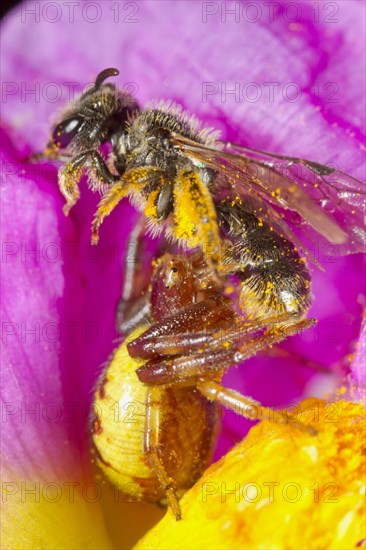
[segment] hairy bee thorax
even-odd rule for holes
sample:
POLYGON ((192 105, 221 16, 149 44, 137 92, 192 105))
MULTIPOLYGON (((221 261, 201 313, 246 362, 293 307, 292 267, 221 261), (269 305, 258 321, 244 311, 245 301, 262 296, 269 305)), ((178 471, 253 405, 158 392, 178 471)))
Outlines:
POLYGON ((146 110, 134 112, 130 118, 125 132, 121 134, 119 139, 114 149, 114 153, 117 161, 125 157, 125 163, 131 167, 142 166, 156 166, 168 172, 168 176, 173 177, 179 168, 194 166, 198 163, 183 154, 172 144, 171 139, 174 134, 180 135, 194 142, 214 147, 219 134, 210 128, 202 128, 199 122, 195 117, 184 112, 179 105, 166 101, 148 103, 146 110))
POLYGON ((138 112, 132 121, 130 132, 139 132, 147 134, 158 129, 165 129, 171 133, 175 133, 202 144, 211 145, 218 139, 219 133, 211 128, 202 128, 201 124, 196 117, 183 111, 181 106, 170 101, 154 101, 147 104, 146 108, 142 111, 138 112))
POLYGON ((216 176, 215 172, 193 158, 181 152, 179 148, 175 147, 172 139, 176 133, 194 142, 212 146, 219 135, 210 129, 202 129, 196 118, 183 112, 181 107, 170 102, 156 102, 149 105, 146 110, 136 112, 129 122, 114 151, 113 165, 124 168, 123 178, 128 182, 128 194, 134 206, 144 213, 148 221, 148 226, 152 234, 157 235, 164 228, 169 239, 173 241, 177 240, 186 248, 194 248, 205 242, 220 243, 215 208, 209 191, 216 176))

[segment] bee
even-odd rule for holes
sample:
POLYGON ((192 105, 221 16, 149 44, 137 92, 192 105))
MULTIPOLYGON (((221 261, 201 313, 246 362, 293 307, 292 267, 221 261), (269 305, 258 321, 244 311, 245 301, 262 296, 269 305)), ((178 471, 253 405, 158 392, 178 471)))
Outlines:
POLYGON ((364 251, 365 234, 363 217, 365 210, 365 185, 348 175, 316 162, 269 153, 220 141, 215 131, 202 127, 194 117, 183 112, 177 104, 163 101, 152 103, 141 109, 135 99, 105 80, 120 73, 117 69, 106 69, 99 74, 94 85, 66 110, 54 127, 44 156, 65 161, 58 173, 59 187, 66 200, 64 209, 66 214, 79 198, 79 181, 83 173, 87 172, 90 186, 104 193, 92 224, 92 243, 97 244, 100 225, 125 196, 143 213, 148 223, 148 230, 155 235, 164 231, 165 236, 186 250, 200 249, 219 278, 236 277, 240 291, 238 300, 242 311, 257 319, 265 319, 270 327, 300 327, 312 301, 310 276, 306 258, 321 267, 304 242, 323 239, 338 246, 342 254, 364 251), (107 141, 111 144, 112 150, 106 163, 99 148, 107 141))
MULTIPOLYGON (((180 498, 200 478, 212 459, 220 427, 221 405, 229 408, 249 419, 265 418, 280 423, 292 422, 306 431, 299 418, 263 407, 257 402, 221 385, 221 378, 227 369, 266 347, 269 343, 262 337, 266 324, 243 322, 225 291, 226 283, 217 279, 200 251, 189 254, 163 253, 155 262, 152 274, 142 268, 143 261, 137 253, 134 261, 128 264, 124 287, 123 308, 127 339, 116 350, 97 384, 91 418, 91 437, 94 460, 110 481, 131 499, 169 506, 177 520, 181 519, 180 498), (142 314, 138 315, 134 299, 135 293, 145 298, 140 304, 142 314)), ((270 343, 281 341, 287 334, 277 333, 270 343)), ((305 319, 301 328, 307 328, 312 322, 305 319)), ((135 252, 141 249, 136 245, 135 252)))

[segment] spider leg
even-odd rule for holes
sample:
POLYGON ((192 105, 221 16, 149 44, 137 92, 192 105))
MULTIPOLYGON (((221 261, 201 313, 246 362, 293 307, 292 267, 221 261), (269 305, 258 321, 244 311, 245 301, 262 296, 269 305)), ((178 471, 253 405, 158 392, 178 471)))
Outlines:
MULTIPOLYGON (((150 359, 156 356, 186 354, 196 350, 227 348, 240 340, 246 335, 255 331, 267 329, 266 338, 262 343, 259 351, 266 346, 270 346, 273 338, 273 343, 277 343, 292 334, 303 330, 300 324, 298 329, 296 322, 294 332, 291 328, 294 324, 293 319, 289 320, 289 316, 285 314, 274 317, 258 318, 250 321, 236 316, 226 299, 215 295, 203 301, 187 307, 175 314, 158 321, 137 338, 128 344, 130 356, 150 359), (278 336, 285 331, 283 338, 278 336)), ((243 352, 253 355, 247 343, 243 352)))
POLYGON ((317 372, 320 372, 331 375, 332 372, 330 368, 321 362, 315 361, 306 356, 306 354, 285 349, 278 346, 273 347, 263 351, 267 356, 286 360, 290 360, 295 362, 303 367, 311 369, 317 372))
POLYGON ((151 315, 151 306, 149 294, 147 290, 150 282, 153 269, 152 262, 144 262, 145 250, 143 236, 145 232, 146 224, 145 217, 141 216, 136 225, 131 232, 128 240, 123 272, 124 274, 121 299, 118 304, 117 313, 117 325, 119 332, 126 334, 130 333, 140 325, 149 323, 151 315))
POLYGON ((139 357, 149 359, 158 355, 167 355, 187 352, 192 350, 192 346, 202 348, 206 341, 206 348, 210 337, 209 332, 220 323, 224 327, 228 324, 233 323, 235 315, 231 308, 228 305, 227 299, 217 295, 214 295, 200 302, 195 303, 155 323, 137 338, 128 344, 128 351, 132 357, 139 357))
MULTIPOLYGON (((152 358, 153 356, 178 355, 190 354, 194 351, 201 352, 208 348, 212 350, 228 347, 235 342, 240 340, 245 335, 268 326, 268 322, 263 323, 258 320, 250 322, 243 322, 235 317, 229 308, 223 312, 215 311, 213 316, 203 325, 205 330, 198 330, 194 332, 181 332, 181 327, 176 331, 173 327, 173 332, 169 334, 170 328, 166 324, 166 319, 155 324, 138 338, 130 344, 130 350, 131 354, 135 353, 144 358, 152 358), (225 320, 226 313, 226 324, 230 323, 228 327, 223 324, 216 328, 214 323, 225 320), (140 342, 143 345, 139 348, 140 342)), ((195 329, 194 324, 190 323, 189 329, 195 329)), ((196 306, 190 310, 193 314, 196 306)), ((174 321, 180 318, 176 315, 174 321)))
MULTIPOLYGON (((154 357, 183 355, 184 354, 188 354, 194 351, 201 352, 206 348, 215 344, 214 335, 207 331, 197 331, 197 332, 178 334, 170 334, 158 336, 148 343, 144 342, 141 354, 146 355, 150 358, 154 357)), ((131 352, 132 354, 137 353, 136 348, 132 347, 131 352)))
POLYGON ((262 420, 271 421, 280 424, 286 424, 290 423, 297 428, 307 432, 314 433, 314 429, 301 423, 298 419, 298 414, 292 414, 287 411, 276 410, 262 405, 257 401, 234 390, 224 387, 220 384, 214 381, 201 379, 196 386, 200 392, 208 399, 219 403, 225 407, 250 420, 262 420))
POLYGON ((169 477, 163 463, 163 456, 165 451, 159 443, 161 434, 160 415, 161 398, 162 394, 165 390, 161 388, 149 388, 146 401, 146 416, 144 438, 144 446, 146 459, 150 467, 157 477, 166 494, 167 499, 170 507, 177 520, 181 519, 181 513, 178 499, 176 494, 176 490, 173 479, 169 477))
MULTIPOLYGON (((264 349, 283 340, 289 336, 293 335, 312 326, 316 322, 312 319, 304 319, 287 325, 280 325, 256 334, 249 340, 242 342, 235 335, 238 330, 222 329, 219 339, 213 339, 214 343, 210 345, 200 353, 196 352, 170 359, 164 358, 150 361, 136 371, 140 381, 149 385, 171 384, 182 383, 195 378, 212 378, 221 376, 226 369, 233 365, 240 363, 264 349), (227 335, 227 343, 224 342, 227 335)), ((141 355, 145 351, 142 346, 135 346, 134 352, 139 351, 136 355, 141 355)), ((258 331, 258 323, 252 326, 258 331)), ((131 348, 134 342, 129 344, 129 353, 131 348)), ((149 358, 154 357, 150 353, 149 358)), ((242 336, 247 336, 243 332, 242 336)))
POLYGON ((267 348, 282 341, 288 337, 296 334, 308 328, 312 327, 316 323, 316 319, 306 318, 293 322, 274 324, 259 338, 255 338, 249 342, 247 342, 238 349, 238 353, 236 357, 236 362, 241 362, 262 350, 267 348))

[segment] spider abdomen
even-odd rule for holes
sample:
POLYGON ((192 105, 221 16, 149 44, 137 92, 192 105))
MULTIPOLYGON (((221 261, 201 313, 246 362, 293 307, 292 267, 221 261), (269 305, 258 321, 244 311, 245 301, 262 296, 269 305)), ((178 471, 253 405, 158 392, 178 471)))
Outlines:
MULTIPOLYGON (((148 388, 140 382, 135 372, 144 362, 130 358, 127 349, 128 340, 117 350, 98 384, 93 405, 91 437, 92 437, 92 452, 98 465, 110 481, 132 500, 155 502, 166 505, 166 487, 162 486, 146 459, 145 444, 146 401, 148 388)), ((174 480, 177 496, 182 496, 202 474, 210 462, 215 446, 218 427, 218 405, 208 400, 195 388, 190 386, 163 389, 159 402, 159 447, 162 451, 161 460, 169 479, 174 480)))

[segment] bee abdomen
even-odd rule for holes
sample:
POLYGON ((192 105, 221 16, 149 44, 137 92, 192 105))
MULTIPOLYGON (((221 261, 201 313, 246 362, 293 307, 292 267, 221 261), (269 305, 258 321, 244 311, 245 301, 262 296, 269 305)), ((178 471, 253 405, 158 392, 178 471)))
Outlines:
POLYGON ((227 251, 223 263, 234 265, 233 271, 242 281, 240 296, 240 305, 244 312, 251 315, 267 315, 274 316, 284 314, 297 317, 303 316, 310 305, 311 300, 310 283, 311 279, 305 261, 293 244, 270 227, 262 218, 258 217, 241 205, 230 205, 223 203, 217 207, 222 228, 228 235, 233 247, 227 251))

